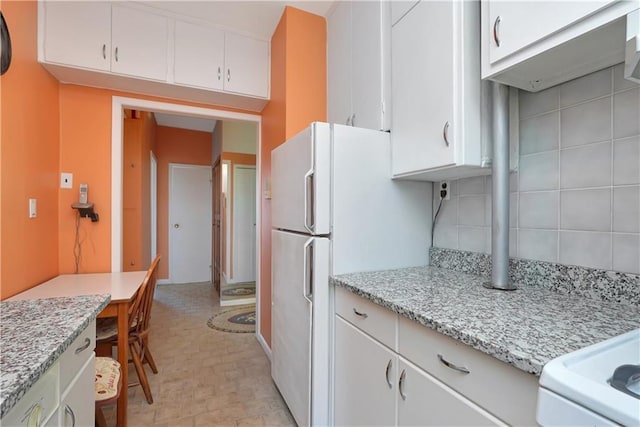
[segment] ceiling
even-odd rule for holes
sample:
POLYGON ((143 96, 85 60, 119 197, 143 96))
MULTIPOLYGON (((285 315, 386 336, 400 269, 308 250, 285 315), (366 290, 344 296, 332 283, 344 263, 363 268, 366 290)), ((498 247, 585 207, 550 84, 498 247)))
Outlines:
MULTIPOLYGON (((234 31, 266 40, 270 40, 281 17, 285 6, 291 6, 325 17, 335 0, 264 1, 246 0, 220 1, 216 0, 157 0, 155 1, 140 1, 146 5, 181 15, 206 21, 223 29, 234 31)), ((207 119, 161 113, 155 113, 156 120, 159 125, 164 126, 210 132, 215 128, 216 121, 207 119)))

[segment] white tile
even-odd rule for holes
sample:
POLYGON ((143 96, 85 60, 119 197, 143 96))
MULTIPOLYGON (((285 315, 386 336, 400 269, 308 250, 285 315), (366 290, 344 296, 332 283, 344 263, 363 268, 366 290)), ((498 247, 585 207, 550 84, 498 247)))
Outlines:
POLYGON ((558 151, 552 151, 550 152, 520 157, 519 188, 520 191, 550 190, 558 189, 559 183, 559 178, 558 151))
POLYGON ((612 264, 612 254, 611 233, 584 232, 576 231, 561 231, 559 235, 560 236, 559 255, 559 262, 563 264, 575 265, 601 269, 611 270, 612 264))
POLYGON ((510 175, 510 192, 514 192, 518 191, 519 179, 519 177, 518 172, 511 172, 510 175))
POLYGON ((451 249, 458 249, 458 226, 442 225, 438 224, 435 228, 434 233, 434 245, 435 247, 451 249))
POLYGON ((611 99, 607 97, 562 110, 560 120, 561 128, 560 147, 565 148, 590 143, 603 141, 611 139, 611 99))
POLYGON ((520 228, 518 235, 518 256, 519 258, 551 262, 557 262, 557 258, 558 232, 554 230, 535 230, 520 228))
POLYGON ((458 180, 458 195, 468 195, 485 194, 484 187, 485 176, 478 176, 480 177, 466 178, 458 180))
POLYGON ((640 186, 632 186, 630 187, 614 187, 613 202, 613 232, 629 232, 636 233, 640 232, 640 186))
POLYGON ((640 234, 619 234, 613 233, 613 271, 640 274, 640 234))
POLYGON ((560 107, 566 107, 581 102, 610 94, 612 90, 612 72, 611 67, 573 80, 569 82, 562 84, 559 89, 560 97, 560 107))
POLYGON ((558 109, 558 87, 556 86, 536 93, 520 90, 519 93, 519 114, 521 119, 558 109))
POLYGON ((531 193, 527 192, 520 193, 519 200, 519 220, 518 218, 519 227, 533 229, 558 229, 559 191, 551 191, 549 192, 535 192, 531 193))
POLYGON ((551 113, 529 119, 521 120, 519 128, 520 132, 520 155, 523 155, 554 150, 558 148, 558 139, 559 117, 557 112, 551 113))
POLYGON ((614 185, 629 184, 640 184, 640 136, 628 138, 614 141, 614 160, 613 164, 614 172, 614 185))
POLYGON ((611 232, 611 189, 596 189, 594 190, 569 190, 561 191, 560 201, 561 221, 561 228, 567 230, 577 230, 611 232))
POLYGON ((459 212, 459 225, 476 226, 485 226, 485 195, 479 195, 477 196, 459 196, 458 200, 459 212))
POLYGON ((614 95, 614 139, 622 138, 640 134, 640 88, 620 93, 614 95))
POLYGON ((561 188, 580 188, 606 186, 611 186, 611 142, 596 144, 563 150, 560 151, 560 184, 561 188))
MULTIPOLYGON (((518 229, 514 228, 511 228, 509 232, 509 256, 512 257, 517 257, 518 255, 517 250, 518 250, 517 246, 518 240, 518 229)), ((491 247, 489 247, 489 251, 487 252, 491 253, 491 247)))
POLYGON ((515 192, 510 193, 510 204, 509 209, 510 207, 509 218, 509 226, 515 228, 519 227, 518 222, 518 217, 519 213, 518 211, 519 197, 519 193, 515 192))
POLYGON ((614 83, 613 87, 614 91, 618 91, 633 88, 639 87, 640 84, 634 82, 630 80, 624 78, 624 62, 613 67, 614 83))
POLYGON ((458 229, 458 235, 459 249, 469 251, 483 253, 487 253, 490 246, 490 242, 487 242, 487 238, 486 227, 472 227, 460 226, 458 229))
MULTIPOLYGON (((455 197, 449 200, 443 200, 437 220, 437 225, 443 224, 454 225, 458 223, 458 199, 459 198, 455 197)), ((433 210, 434 210, 433 214, 435 215, 440 202, 439 200, 434 203, 433 210)))
POLYGON ((492 197, 489 193, 489 195, 485 195, 485 226, 489 226, 490 227, 492 223, 492 197))

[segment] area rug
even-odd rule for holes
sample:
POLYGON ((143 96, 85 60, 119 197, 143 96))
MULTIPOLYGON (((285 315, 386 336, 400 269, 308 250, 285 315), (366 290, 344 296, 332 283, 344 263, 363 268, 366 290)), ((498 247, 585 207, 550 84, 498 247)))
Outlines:
POLYGON ((255 287, 255 282, 248 282, 250 283, 231 284, 233 285, 228 284, 223 286, 221 292, 221 298, 247 298, 254 297, 256 292, 255 287))
POLYGON ((215 315, 208 320, 207 325, 211 328, 225 332, 240 333, 248 333, 255 332, 255 321, 256 319, 255 304, 238 307, 232 309, 223 311, 215 315))

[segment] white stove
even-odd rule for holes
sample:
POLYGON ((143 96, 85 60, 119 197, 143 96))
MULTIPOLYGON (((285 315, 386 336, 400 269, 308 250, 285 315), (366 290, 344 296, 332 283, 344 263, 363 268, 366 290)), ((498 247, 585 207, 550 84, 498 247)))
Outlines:
POLYGON ((640 328, 627 333, 565 355, 557 358, 546 364, 540 377, 537 412, 537 420, 542 426, 567 425, 611 425, 640 426, 640 328))

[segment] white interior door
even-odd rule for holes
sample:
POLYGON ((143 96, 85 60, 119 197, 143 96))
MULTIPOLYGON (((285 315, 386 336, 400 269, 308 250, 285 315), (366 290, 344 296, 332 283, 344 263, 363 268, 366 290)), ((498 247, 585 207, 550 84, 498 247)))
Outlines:
POLYGON ((169 274, 171 283, 188 283, 209 281, 211 277, 211 219, 212 215, 211 190, 211 167, 207 166, 176 164, 169 164, 169 171, 169 274))
POLYGON ((233 253, 232 283, 256 281, 256 171, 254 166, 235 165, 233 172, 233 253))

